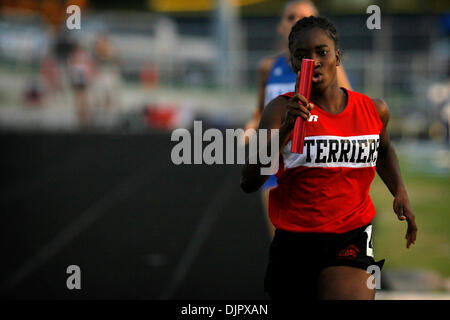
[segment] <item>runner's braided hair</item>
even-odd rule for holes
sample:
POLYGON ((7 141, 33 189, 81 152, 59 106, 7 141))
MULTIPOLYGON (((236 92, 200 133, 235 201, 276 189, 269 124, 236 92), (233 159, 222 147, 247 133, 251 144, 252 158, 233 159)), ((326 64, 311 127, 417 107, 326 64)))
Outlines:
POLYGON ((306 31, 304 30, 309 30, 316 27, 321 29, 325 31, 328 35, 335 43, 335 47, 337 50, 339 41, 338 37, 338 33, 335 27, 330 20, 324 17, 316 17, 312 16, 306 17, 301 19, 293 26, 289 35, 289 50, 299 33, 306 31))

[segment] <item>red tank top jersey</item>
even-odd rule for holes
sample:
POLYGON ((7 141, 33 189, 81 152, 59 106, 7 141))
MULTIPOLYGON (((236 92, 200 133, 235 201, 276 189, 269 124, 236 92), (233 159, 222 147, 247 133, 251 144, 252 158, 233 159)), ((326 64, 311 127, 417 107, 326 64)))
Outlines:
MULTIPOLYGON (((375 214, 375 209, 369 194, 370 185, 375 175, 379 143, 379 135, 383 126, 373 101, 366 95, 346 90, 348 98, 347 106, 340 114, 333 115, 315 106, 307 123, 303 154, 291 153, 292 135, 280 154, 279 169, 277 173, 278 186, 270 191, 269 200, 269 217, 276 228, 297 232, 328 233, 343 233, 363 226, 371 222, 375 214)), ((295 94, 291 92, 283 95, 291 97, 295 94)))

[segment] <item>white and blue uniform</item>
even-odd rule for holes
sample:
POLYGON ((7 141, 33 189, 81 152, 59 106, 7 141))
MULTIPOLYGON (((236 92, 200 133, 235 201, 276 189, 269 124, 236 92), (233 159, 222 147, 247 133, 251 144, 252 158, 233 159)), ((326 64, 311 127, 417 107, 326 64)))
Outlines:
POLYGON ((291 66, 288 61, 288 58, 284 55, 280 55, 282 56, 277 57, 272 67, 266 82, 265 93, 265 99, 264 104, 265 106, 272 100, 278 96, 283 94, 289 92, 295 91, 296 75, 293 71, 291 66))
MULTIPOLYGON (((289 92, 295 91, 296 75, 293 71, 291 66, 288 61, 288 59, 285 55, 281 55, 276 58, 272 67, 269 74, 267 81, 266 82, 264 107, 272 100, 282 94, 289 92)), ((277 181, 275 175, 271 175, 261 188, 265 189, 277 186, 277 181)))

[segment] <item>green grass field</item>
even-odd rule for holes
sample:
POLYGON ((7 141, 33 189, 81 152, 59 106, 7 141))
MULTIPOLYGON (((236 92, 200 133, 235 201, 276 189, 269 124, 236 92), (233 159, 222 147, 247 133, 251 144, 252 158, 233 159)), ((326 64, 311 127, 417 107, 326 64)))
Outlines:
POLYGON ((385 270, 405 270, 409 269, 433 271, 437 272, 443 276, 450 277, 450 174, 432 175, 419 172, 407 161, 405 156, 399 156, 402 175, 407 188, 411 204, 413 208, 418 228, 418 232, 416 244, 407 249, 404 237, 406 232, 406 223, 398 220, 392 208, 393 197, 377 174, 370 191, 377 213, 374 221, 375 227, 374 236, 374 251, 376 260, 386 258, 385 270))

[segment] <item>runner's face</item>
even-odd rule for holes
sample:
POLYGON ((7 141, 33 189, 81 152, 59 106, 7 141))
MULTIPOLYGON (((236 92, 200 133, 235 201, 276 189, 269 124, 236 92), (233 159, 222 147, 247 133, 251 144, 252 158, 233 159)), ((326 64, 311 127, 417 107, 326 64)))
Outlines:
POLYGON ((340 54, 339 50, 336 50, 334 40, 330 38, 326 32, 320 28, 317 27, 298 34, 290 49, 291 58, 291 62, 294 72, 298 72, 301 68, 301 62, 303 58, 312 59, 315 61, 312 81, 312 91, 321 92, 328 87, 335 81, 337 82, 337 77, 336 68, 340 63, 340 54))
POLYGON ((283 38, 287 41, 291 30, 294 24, 299 20, 305 17, 316 15, 315 11, 310 5, 306 4, 299 4, 293 3, 285 9, 280 22, 278 26, 278 31, 283 38))

